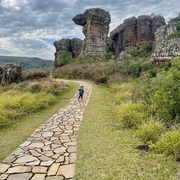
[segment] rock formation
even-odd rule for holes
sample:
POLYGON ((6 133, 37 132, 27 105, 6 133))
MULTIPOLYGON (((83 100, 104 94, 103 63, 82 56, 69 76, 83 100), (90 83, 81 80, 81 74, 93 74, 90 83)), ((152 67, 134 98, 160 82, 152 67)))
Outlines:
POLYGON ((91 9, 87 9, 83 14, 79 14, 77 15, 72 19, 76 25, 77 24, 83 26, 83 32, 85 36, 84 42, 83 43, 82 50, 80 55, 81 57, 94 56, 102 58, 104 54, 106 51, 107 40, 107 36, 109 31, 109 25, 111 20, 109 12, 107 12, 104 10, 97 8, 93 8, 91 9))
POLYGON ((58 60, 60 53, 65 52, 72 52, 73 59, 74 58, 75 58, 79 56, 81 51, 82 43, 83 41, 82 40, 77 38, 72 38, 74 39, 62 39, 58 41, 56 41, 53 43, 55 47, 56 50, 55 55, 55 61, 54 63, 55 67, 58 67, 58 60))
POLYGON ((154 34, 155 32, 160 26, 165 25, 165 21, 163 17, 161 16, 156 16, 154 17, 146 15, 142 15, 137 18, 134 17, 124 20, 123 24, 121 24, 109 34, 113 42, 113 46, 115 51, 115 55, 118 56, 120 52, 124 50, 126 48, 125 47, 133 45, 146 41, 154 41, 154 34))
POLYGON ((1 75, 1 84, 5 85, 8 84, 15 83, 13 82, 18 83, 20 80, 21 82, 23 78, 22 76, 22 72, 21 67, 17 66, 19 65, 11 64, 7 64, 4 66, 3 73, 1 75))
POLYGON ((166 37, 170 34, 176 31, 177 31, 176 26, 174 25, 166 25, 159 27, 155 33, 155 40, 153 46, 153 52, 151 55, 151 59, 150 59, 154 65, 155 64, 163 63, 167 62, 177 56, 180 56, 180 38, 175 38, 167 40, 166 37))

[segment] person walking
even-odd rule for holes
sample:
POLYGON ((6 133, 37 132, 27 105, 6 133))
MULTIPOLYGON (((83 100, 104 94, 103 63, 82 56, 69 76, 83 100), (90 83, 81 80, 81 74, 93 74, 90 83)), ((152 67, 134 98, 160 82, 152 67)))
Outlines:
POLYGON ((84 87, 82 86, 80 86, 79 90, 78 88, 79 94, 78 101, 81 102, 83 101, 84 87))

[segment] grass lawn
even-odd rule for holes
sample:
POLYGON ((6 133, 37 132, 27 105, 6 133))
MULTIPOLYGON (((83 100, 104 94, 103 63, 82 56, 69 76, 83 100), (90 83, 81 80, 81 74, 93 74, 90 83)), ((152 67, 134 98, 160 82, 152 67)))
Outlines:
POLYGON ((143 143, 140 142, 132 136, 133 132, 131 130, 123 129, 117 126, 115 122, 117 117, 113 113, 114 109, 111 100, 111 96, 105 87, 98 85, 93 84, 93 88, 90 101, 85 111, 83 120, 81 124, 78 140, 78 156, 76 165, 75 180, 177 180, 180 173, 180 166, 170 157, 166 157, 161 154, 154 154, 153 152, 149 152, 141 151, 134 148, 143 143))
POLYGON ((32 132, 41 124, 48 119, 54 114, 73 97, 79 86, 78 84, 74 83, 70 83, 70 88, 64 92, 59 96, 57 98, 54 104, 47 109, 40 111, 37 113, 20 118, 17 119, 8 126, 4 127, 0 129, 0 162, 14 150, 31 135, 32 132))

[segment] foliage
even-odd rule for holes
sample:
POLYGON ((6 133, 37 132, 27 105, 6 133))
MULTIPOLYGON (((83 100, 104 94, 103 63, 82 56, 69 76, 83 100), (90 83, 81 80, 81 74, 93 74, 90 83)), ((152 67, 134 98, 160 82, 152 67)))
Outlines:
POLYGON ((164 131, 165 129, 163 124, 157 121, 157 122, 153 119, 151 117, 151 119, 144 123, 139 126, 136 132, 136 136, 142 140, 142 142, 149 144, 154 143, 156 143, 159 138, 164 131))
POLYGON ((166 40, 169 40, 175 38, 180 38, 180 31, 177 31, 173 32, 166 37, 166 40))
POLYGON ((178 31, 180 31, 180 14, 178 14, 178 16, 174 18, 170 19, 169 24, 174 24, 177 28, 178 31))
POLYGON ((162 136, 156 144, 155 146, 155 150, 158 152, 163 153, 167 155, 173 155, 173 156, 176 160, 180 160, 180 131, 178 130, 171 130, 173 131, 169 131, 162 135, 162 136))
POLYGON ((143 72, 149 70, 153 69, 152 68, 152 65, 150 61, 148 60, 149 61, 145 61, 141 63, 141 71, 143 72))
POLYGON ((125 52, 133 56, 134 57, 144 57, 142 58, 150 56, 152 50, 153 42, 151 41, 148 42, 143 42, 139 44, 138 44, 135 46, 130 46, 125 48, 125 52))
POLYGON ((14 84, 8 87, 9 88, 3 87, 0 88, 1 92, 0 97, 1 104, 0 105, 0 127, 9 123, 14 119, 21 116, 26 115, 30 113, 38 111, 46 108, 54 102, 55 98, 55 96, 59 95, 61 92, 69 87, 67 84, 63 83, 59 83, 53 80, 41 79, 42 80, 29 82, 27 81, 18 84, 14 84))
POLYGON ((149 88, 148 89, 150 95, 151 93, 152 105, 152 111, 158 115, 161 119, 169 123, 169 122, 173 123, 173 120, 178 120, 179 122, 180 108, 180 91, 179 93, 180 85, 180 61, 177 59, 173 61, 172 62, 171 68, 167 71, 163 71, 158 73, 156 77, 151 79, 148 83, 149 88))
POLYGON ((137 62, 133 62, 135 63, 131 63, 128 67, 128 71, 127 69, 128 74, 134 77, 139 77, 141 73, 141 64, 137 62))
POLYGON ((31 70, 25 71, 23 72, 23 76, 24 80, 31 80, 41 78, 45 78, 49 76, 50 74, 51 73, 47 70, 41 70, 37 69, 35 70, 31 70))
POLYGON ((106 52, 114 52, 114 49, 113 44, 109 44, 107 47, 106 52))
POLYGON ((106 52, 103 57, 104 60, 107 61, 111 59, 112 55, 112 53, 110 52, 106 52))
POLYGON ((121 123, 122 127, 131 128, 137 128, 140 124, 146 120, 147 116, 145 112, 145 108, 143 104, 141 103, 137 103, 127 102, 119 105, 118 110, 118 121, 121 123))
POLYGON ((70 63, 70 61, 71 63, 73 58, 72 57, 72 53, 70 52, 61 52, 59 56, 59 58, 57 62, 59 66, 62 66, 70 63))

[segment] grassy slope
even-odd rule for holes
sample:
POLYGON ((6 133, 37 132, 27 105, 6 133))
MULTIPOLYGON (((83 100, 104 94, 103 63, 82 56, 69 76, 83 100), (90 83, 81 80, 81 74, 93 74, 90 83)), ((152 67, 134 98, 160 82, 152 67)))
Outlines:
POLYGON ((55 104, 47 109, 34 114, 21 118, 15 121, 9 126, 0 130, 0 161, 1 161, 15 149, 24 141, 28 138, 33 131, 42 123, 48 119, 61 108, 64 104, 68 102, 70 98, 72 98, 79 86, 79 85, 74 83, 70 83, 70 89, 59 96, 56 101, 55 104))
POLYGON ((117 180, 136 180, 134 179, 141 180, 163 180, 167 179, 169 180, 173 180, 177 179, 178 175, 178 164, 170 157, 165 157, 159 154, 154 154, 150 152, 140 151, 135 149, 138 145, 142 144, 132 137, 132 132, 129 130, 121 129, 114 125, 116 118, 113 112, 113 107, 110 102, 110 95, 106 88, 97 85, 93 85, 93 89, 90 101, 85 111, 84 116, 80 129, 78 143, 78 157, 76 165, 76 173, 75 180, 85 180, 83 179, 92 180, 112 180, 110 179, 117 180))

